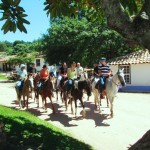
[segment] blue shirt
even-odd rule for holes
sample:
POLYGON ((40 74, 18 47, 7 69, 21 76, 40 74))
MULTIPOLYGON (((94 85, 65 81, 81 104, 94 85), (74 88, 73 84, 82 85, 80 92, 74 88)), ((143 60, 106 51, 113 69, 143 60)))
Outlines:
POLYGON ((22 80, 23 79, 27 76, 27 72, 24 68, 23 72, 20 68, 17 72, 17 76, 18 74, 22 80))

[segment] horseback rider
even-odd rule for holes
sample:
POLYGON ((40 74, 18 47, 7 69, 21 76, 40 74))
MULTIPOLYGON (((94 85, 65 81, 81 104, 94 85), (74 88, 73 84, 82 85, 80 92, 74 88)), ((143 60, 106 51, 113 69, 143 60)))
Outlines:
POLYGON ((97 78, 99 78, 98 65, 99 67, 99 61, 97 61, 94 65, 94 79, 97 78))
POLYGON ((78 61, 76 69, 77 71, 77 79, 80 79, 81 77, 82 72, 83 74, 83 68, 78 61))
POLYGON ((20 68, 17 72, 17 78, 18 80, 16 84, 16 89, 17 89, 21 92, 23 87, 23 83, 26 76, 27 76, 27 72, 25 68, 25 66, 26 65, 22 64, 21 63, 20 68))
POLYGON ((105 56, 104 58, 103 56, 100 60, 100 65, 98 67, 98 72, 99 78, 100 88, 101 98, 103 98, 103 91, 105 88, 105 84, 106 80, 111 74, 111 70, 109 65, 107 64, 105 56))
POLYGON ((59 85, 59 84, 63 84, 66 79, 67 81, 67 68, 68 70, 67 65, 65 61, 62 66, 59 68, 59 72, 57 82, 57 86, 56 86, 58 89, 59 85))
POLYGON ((77 79, 77 72, 76 68, 76 64, 74 61, 71 63, 71 67, 69 69, 68 67, 67 73, 68 81, 67 79, 65 90, 68 92, 71 90, 74 85, 74 80, 77 79))
POLYGON ((35 63, 32 63, 28 71, 28 72, 34 76, 37 72, 35 65, 35 63))
POLYGON ((43 84, 45 84, 43 83, 49 79, 49 71, 47 65, 43 65, 43 68, 40 72, 40 79, 39 83, 37 87, 37 92, 39 93, 43 84))

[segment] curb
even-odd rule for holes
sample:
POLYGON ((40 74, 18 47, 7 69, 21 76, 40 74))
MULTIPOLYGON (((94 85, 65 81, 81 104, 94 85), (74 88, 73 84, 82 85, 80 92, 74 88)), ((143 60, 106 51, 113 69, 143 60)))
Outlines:
POLYGON ((0 83, 14 83, 16 81, 12 80, 5 80, 3 81, 4 80, 0 81, 0 83))

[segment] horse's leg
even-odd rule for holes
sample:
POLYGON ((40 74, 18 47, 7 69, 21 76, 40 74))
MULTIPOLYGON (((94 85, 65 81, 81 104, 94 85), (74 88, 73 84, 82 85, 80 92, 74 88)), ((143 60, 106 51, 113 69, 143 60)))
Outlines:
POLYGON ((65 102, 66 112, 67 110, 68 105, 67 102, 67 95, 66 94, 68 93, 64 92, 63 93, 63 97, 65 102))
POLYGON ((63 99, 63 91, 61 89, 60 94, 62 100, 62 104, 64 102, 63 99))
POLYGON ((22 110, 22 103, 21 98, 21 94, 19 93, 18 98, 19 102, 19 106, 22 110))
POLYGON ((87 101, 89 101, 89 97, 90 98, 88 95, 87 101))
POLYGON ((50 96, 49 98, 51 102, 51 106, 53 111, 53 114, 55 114, 55 111, 54 106, 52 101, 52 97, 50 96))
POLYGON ((106 95, 107 107, 109 107, 109 103, 108 98, 106 95))
POLYGON ((19 106, 22 110, 21 98, 21 94, 18 88, 19 87, 15 87, 16 92, 17 96, 17 100, 19 101, 19 106))
POLYGON ((86 113, 84 104, 82 98, 79 99, 83 108, 83 112, 82 115, 84 119, 86 117, 86 113))
MULTIPOLYGON (((101 108, 100 110, 101 102, 100 104, 101 100, 101 95, 100 98, 98 100, 99 109, 99 113, 101 113, 101 108)), ((101 93, 100 92, 100 94, 101 94, 101 93)))
POLYGON ((56 87, 56 98, 58 102, 58 89, 56 87))
POLYGON ((71 110, 72 114, 74 114, 73 107, 72 106, 72 102, 73 98, 70 98, 71 110))
POLYGON ((74 99, 75 105, 75 118, 77 114, 77 99, 74 99))
POLYGON ((97 91, 93 91, 94 99, 95 109, 97 109, 96 98, 96 93, 95 92, 97 91))
POLYGON ((27 94, 27 99, 26 103, 27 109, 28 111, 28 104, 29 96, 27 94))
POLYGON ((44 97, 44 109, 47 110, 47 108, 46 97, 44 97))
POLYGON ((110 116, 113 117, 113 105, 114 97, 110 97, 112 98, 109 98, 110 104, 110 116))
POLYGON ((99 94, 97 89, 95 89, 94 92, 94 97, 95 109, 97 109, 98 96, 99 94))

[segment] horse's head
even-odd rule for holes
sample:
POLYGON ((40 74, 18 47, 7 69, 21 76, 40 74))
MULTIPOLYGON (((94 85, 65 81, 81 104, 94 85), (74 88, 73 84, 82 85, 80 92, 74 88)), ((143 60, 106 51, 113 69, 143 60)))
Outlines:
POLYGON ((81 73, 80 76, 80 80, 83 80, 81 81, 88 79, 88 76, 87 71, 86 73, 85 71, 81 73))
POLYGON ((79 85, 78 83, 79 89, 83 90, 84 89, 87 93, 88 96, 91 96, 91 90, 92 92, 91 84, 90 80, 86 80, 82 81, 79 81, 79 85))
POLYGON ((122 86, 125 86, 126 84, 124 77, 124 71, 123 73, 124 69, 123 67, 122 69, 118 69, 118 73, 117 71, 118 78, 122 86))
POLYGON ((27 88, 31 88, 32 90, 33 86, 33 79, 32 81, 30 76, 27 76, 24 80, 24 87, 27 88))

